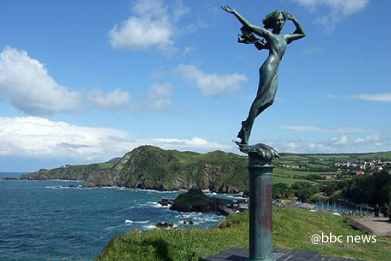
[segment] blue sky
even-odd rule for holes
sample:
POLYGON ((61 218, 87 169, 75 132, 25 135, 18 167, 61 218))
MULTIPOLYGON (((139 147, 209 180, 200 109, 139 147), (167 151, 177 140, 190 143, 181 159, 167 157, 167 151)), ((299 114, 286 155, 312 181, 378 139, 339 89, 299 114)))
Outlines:
MULTIPOLYGON (((258 69, 267 56, 267 51, 258 51, 254 46, 236 43, 241 25, 233 16, 223 11, 220 6, 229 5, 235 8, 253 24, 261 25, 263 17, 275 9, 288 10, 300 20, 307 34, 304 38, 289 45, 279 69, 279 85, 274 105, 267 109, 255 122, 249 143, 266 143, 281 152, 314 153, 344 153, 386 151, 391 150, 391 2, 368 0, 291 0, 245 1, 223 0, 216 1, 154 0, 82 1, 2 0, 0 7, 0 171, 30 171, 70 164, 101 162, 120 156, 140 145, 149 144, 168 149, 189 150, 201 152, 217 150, 239 153, 233 142, 256 94, 258 82, 258 69)), ((292 33, 295 28, 288 20, 282 33, 292 33)))

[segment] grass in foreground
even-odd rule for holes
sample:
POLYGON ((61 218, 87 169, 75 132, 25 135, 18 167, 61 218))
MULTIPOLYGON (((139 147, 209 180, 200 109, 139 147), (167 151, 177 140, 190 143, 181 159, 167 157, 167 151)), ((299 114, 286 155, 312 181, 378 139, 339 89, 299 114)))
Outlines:
MULTIPOLYGON (((107 260, 181 260, 199 260, 231 248, 248 248, 248 215, 246 213, 228 217, 216 228, 205 230, 196 228, 175 230, 153 230, 145 232, 133 230, 121 236, 117 236, 112 239, 103 252, 96 260, 100 261, 107 260)), ((378 237, 376 243, 346 243, 346 235, 360 236, 365 234, 352 228, 344 222, 342 217, 331 215, 327 213, 314 213, 298 209, 274 207, 273 218, 273 231, 274 249, 290 249, 312 251, 317 251, 327 256, 348 257, 371 260, 388 260, 391 255, 391 239, 378 237), (323 244, 315 245, 311 243, 311 234, 322 234, 342 235, 344 243, 323 244)))

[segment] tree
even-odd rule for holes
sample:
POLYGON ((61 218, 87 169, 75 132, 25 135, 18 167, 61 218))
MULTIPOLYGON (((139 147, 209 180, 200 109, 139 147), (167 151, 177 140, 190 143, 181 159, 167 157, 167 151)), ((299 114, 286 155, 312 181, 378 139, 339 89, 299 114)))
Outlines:
POLYGON ((351 182, 347 183, 345 187, 343 188, 341 193, 342 197, 348 199, 353 202, 359 204, 364 203, 373 205, 377 204, 382 205, 390 201, 391 183, 391 176, 385 171, 383 171, 371 176, 370 175, 366 175, 353 178, 351 182))
POLYGON ((313 183, 305 182, 297 182, 293 184, 292 183, 292 188, 294 191, 299 200, 303 202, 309 201, 309 200, 313 194, 314 195, 318 191, 317 187, 312 184, 313 183))
POLYGON ((288 184, 282 183, 276 183, 278 184, 273 184, 273 198, 279 199, 282 198, 288 198, 292 196, 293 195, 292 188, 287 185, 288 184))

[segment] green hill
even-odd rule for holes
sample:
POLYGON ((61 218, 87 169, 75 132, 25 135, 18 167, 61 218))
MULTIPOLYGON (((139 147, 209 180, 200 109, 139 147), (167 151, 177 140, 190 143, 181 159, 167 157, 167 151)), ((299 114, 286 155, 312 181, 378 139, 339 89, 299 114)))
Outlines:
POLYGON ((114 185, 124 187, 147 189, 170 190, 187 189, 196 186, 213 191, 233 193, 246 190, 247 183, 246 157, 240 156, 235 154, 218 151, 202 154, 191 152, 181 152, 174 150, 165 150, 151 146, 142 146, 126 154, 112 169, 112 183, 107 185, 114 185))
POLYGON ((108 163, 99 163, 87 165, 65 165, 61 167, 49 170, 43 169, 39 170, 39 171, 20 176, 20 180, 51 180, 55 179, 62 180, 74 180, 87 181, 94 176, 102 177, 107 176, 111 173, 112 168, 114 165, 114 163, 106 162, 108 163))
MULTIPOLYGON (((182 152, 175 150, 165 150, 151 146, 141 146, 127 153, 121 158, 105 163, 73 166, 69 165, 50 170, 42 170, 22 176, 21 179, 30 179, 34 180, 51 179, 84 180, 87 186, 97 187, 102 186, 115 186, 133 188, 165 190, 188 189, 195 186, 216 192, 227 193, 234 193, 247 190, 248 175, 247 170, 247 157, 236 154, 219 151, 215 151, 203 154, 192 152, 182 152)), ((285 183, 290 185, 298 181, 314 183, 322 172, 335 172, 334 163, 358 159, 391 159, 391 152, 380 152, 382 153, 358 154, 291 154, 283 153, 280 159, 274 161, 275 168, 273 174, 273 183, 285 183), (311 174, 314 178, 310 179, 311 174)))
MULTIPOLYGON (((96 261, 115 260, 146 260, 150 261, 157 260, 197 260, 214 255, 230 248, 248 248, 248 217, 247 213, 230 216, 219 225, 219 227, 206 230, 195 228, 190 229, 168 230, 155 229, 150 231, 144 232, 133 230, 121 236, 117 236, 112 239, 96 261)), ((370 237, 360 231, 352 229, 348 224, 343 222, 343 217, 319 212, 315 213, 298 209, 273 207, 273 235, 274 249, 286 249, 312 251, 317 251, 326 256, 337 257, 347 257, 370 260, 389 260, 391 253, 391 238, 376 237, 376 243, 362 243, 347 243, 347 236, 370 237), (327 243, 315 245, 311 243, 311 235, 316 234, 323 234, 321 233, 341 236, 343 243, 327 243)))

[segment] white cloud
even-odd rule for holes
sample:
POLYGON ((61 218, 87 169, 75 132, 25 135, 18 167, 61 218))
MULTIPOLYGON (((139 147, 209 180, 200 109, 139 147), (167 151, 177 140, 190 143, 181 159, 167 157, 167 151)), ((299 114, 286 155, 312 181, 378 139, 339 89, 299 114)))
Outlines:
POLYGON ((299 148, 300 150, 300 145, 295 142, 289 142, 286 146, 285 151, 283 152, 287 152, 290 153, 288 152, 295 153, 299 148))
POLYGON ((330 9, 331 12, 336 12, 346 16, 360 11, 368 5, 369 1, 370 0, 290 0, 308 8, 309 8, 309 10, 313 12, 317 9, 322 7, 326 7, 330 9))
POLYGON ((80 93, 69 91, 67 88, 60 85, 51 77, 43 64, 39 61, 30 57, 25 50, 20 51, 14 48, 6 47, 0 55, 0 89, 2 96, 10 100, 13 105, 27 114, 36 115, 48 115, 61 112, 74 112, 79 110, 81 106, 80 93))
POLYGON ((191 47, 186 47, 183 52, 184 55, 187 55, 193 53, 195 50, 195 48, 191 47))
POLYGON ((323 131, 323 129, 319 127, 314 126, 298 125, 281 125, 280 127, 283 129, 288 130, 304 132, 316 132, 323 131))
POLYGON ((356 127, 345 127, 327 128, 315 126, 299 125, 281 125, 280 128, 287 130, 303 132, 326 132, 345 133, 357 133, 366 132, 366 130, 362 128, 356 127))
POLYGON ((288 142, 279 144, 279 149, 284 152, 297 153, 334 153, 351 152, 350 147, 349 140, 347 136, 342 136, 340 137, 335 137, 324 140, 316 140, 306 139, 296 140, 293 142, 288 142))
POLYGON ((367 101, 384 102, 391 102, 391 92, 382 92, 384 93, 369 94, 365 94, 347 95, 343 95, 327 94, 326 97, 328 98, 332 98, 347 99, 345 100, 351 99, 367 101))
POLYGON ((389 150, 390 139, 388 133, 385 138, 379 134, 372 134, 361 137, 354 134, 350 134, 332 137, 322 136, 310 136, 298 139, 296 138, 286 140, 268 141, 265 143, 272 146, 281 152, 300 153, 358 153, 380 151, 385 151, 389 150))
POLYGON ((122 49, 120 48, 131 49, 142 49, 157 48, 164 51, 170 51, 175 50, 174 43, 174 36, 178 30, 176 24, 179 22, 180 18, 189 12, 189 9, 180 1, 173 2, 171 9, 166 5, 163 0, 138 0, 134 5, 132 9, 133 15, 119 25, 115 25, 109 32, 109 39, 113 48, 122 49))
POLYGON ((320 17, 315 21, 321 24, 329 29, 333 29, 334 25, 342 20, 348 16, 361 11, 369 4, 369 0, 289 0, 307 8, 312 12, 325 9, 327 14, 320 17))
POLYGON ((316 153, 322 152, 323 153, 328 153, 332 152, 332 148, 327 146, 324 144, 320 142, 321 143, 314 142, 312 142, 301 149, 308 152, 308 151, 316 153), (308 150, 307 148, 308 146, 308 150))
POLYGON ((387 93, 371 94, 362 94, 351 96, 355 99, 367 101, 374 101, 387 102, 391 102, 391 92, 385 92, 387 93))
POLYGON ((177 71, 186 81, 194 84, 197 89, 198 89, 205 95, 219 96, 227 93, 236 91, 240 88, 242 84, 246 83, 248 80, 247 76, 240 74, 235 73, 233 74, 219 75, 214 73, 210 74, 205 73, 193 65, 188 65, 182 64, 177 67, 177 71))
POLYGON ((348 142, 348 138, 346 136, 342 136, 340 137, 335 137, 331 139, 331 141, 333 144, 334 145, 340 145, 347 144, 348 142))
POLYGON ((140 16, 147 17, 157 17, 166 15, 168 11, 166 6, 163 5, 165 1, 161 0, 138 0, 134 5, 132 9, 135 14, 140 16))
POLYGON ((112 156, 121 155, 130 149, 134 147, 134 143, 128 139, 126 132, 119 130, 107 128, 95 128, 72 125, 68 123, 60 121, 51 121, 43 118, 30 116, 26 117, 0 118, 0 155, 35 156, 51 157, 84 158, 85 160, 98 159, 105 160, 112 156))
POLYGON ((160 18, 160 20, 153 20, 145 18, 131 17, 122 23, 121 26, 116 25, 109 33, 110 41, 113 48, 119 49, 123 48, 136 49, 147 49, 151 47, 156 46, 160 49, 171 49, 174 43, 172 39, 173 32, 169 20, 165 17, 160 18))
POLYGON ((344 98, 346 97, 342 95, 330 94, 326 94, 326 98, 334 99, 335 98, 344 98))
POLYGON ((146 96, 146 97, 142 103, 142 107, 145 108, 152 110, 159 110, 168 108, 171 105, 172 101, 172 86, 169 84, 156 84, 151 87, 146 96))
POLYGON ((79 162, 100 161, 104 161, 116 156, 121 156, 139 146, 147 144, 157 146, 166 149, 188 150, 202 152, 218 149, 225 150, 231 149, 231 146, 214 143, 198 137, 188 139, 164 138, 154 138, 134 140, 130 138, 127 132, 121 130, 110 128, 96 128, 74 125, 61 121, 53 121, 39 117, 28 116, 30 117, 0 117, 0 155, 35 157, 40 157, 48 159, 55 158, 64 158, 64 164, 73 159, 79 162))
POLYGON ((375 134, 376 135, 370 135, 363 137, 356 138, 353 143, 356 145, 360 145, 375 144, 377 146, 382 146, 383 144, 379 135, 375 134))
POLYGON ((117 88, 112 92, 105 93, 100 90, 99 88, 95 88, 88 93, 87 98, 93 105, 99 108, 113 110, 123 108, 129 106, 130 102, 129 93, 125 91, 123 91, 117 88))
POLYGON ((185 6, 182 1, 178 0, 176 0, 174 3, 175 9, 174 7, 172 11, 173 13, 173 19, 176 21, 180 20, 181 18, 190 12, 190 11, 189 7, 185 6))
POLYGON ((312 55, 320 53, 322 53, 322 49, 319 47, 309 47, 302 49, 302 51, 301 51, 303 55, 312 55))
POLYGON ((198 137, 194 137, 190 139, 163 138, 159 138, 140 140, 144 144, 149 144, 157 146, 166 149, 188 150, 193 151, 204 152, 214 150, 222 150, 226 151, 232 149, 232 146, 225 145, 208 141, 204 139, 198 137))

